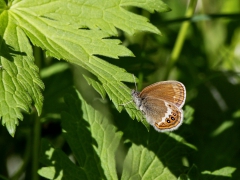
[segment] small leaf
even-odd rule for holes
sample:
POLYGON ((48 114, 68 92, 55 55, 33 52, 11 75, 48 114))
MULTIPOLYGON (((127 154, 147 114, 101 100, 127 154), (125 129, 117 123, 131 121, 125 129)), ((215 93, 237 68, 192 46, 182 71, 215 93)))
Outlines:
POLYGON ((236 169, 235 167, 224 167, 218 170, 212 171, 214 172, 207 171, 203 171, 202 174, 206 174, 220 176, 228 177, 232 177, 232 175, 236 169))
POLYGON ((187 124, 191 124, 193 120, 194 109, 188 105, 185 106, 184 115, 184 123, 187 124))
POLYGON ((88 77, 84 75, 83 74, 84 77, 87 81, 90 86, 91 84, 93 88, 100 94, 103 99, 105 99, 106 95, 106 93, 104 89, 101 84, 94 80, 89 77, 88 77))
POLYGON ((190 180, 186 174, 181 174, 178 178, 177 180, 190 180))

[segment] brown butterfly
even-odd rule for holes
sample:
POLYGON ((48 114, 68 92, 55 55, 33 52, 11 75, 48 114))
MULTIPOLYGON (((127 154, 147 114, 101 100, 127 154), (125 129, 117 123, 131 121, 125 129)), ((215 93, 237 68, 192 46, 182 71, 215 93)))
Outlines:
POLYGON ((181 83, 177 81, 161 81, 163 82, 158 82, 148 86, 140 92, 136 91, 137 90, 132 90, 131 94, 134 101, 138 109, 142 112, 149 124, 151 124, 157 131, 162 132, 171 131, 175 130, 182 124, 183 120, 183 112, 182 108, 185 102, 186 96, 186 91, 185 86, 181 83))

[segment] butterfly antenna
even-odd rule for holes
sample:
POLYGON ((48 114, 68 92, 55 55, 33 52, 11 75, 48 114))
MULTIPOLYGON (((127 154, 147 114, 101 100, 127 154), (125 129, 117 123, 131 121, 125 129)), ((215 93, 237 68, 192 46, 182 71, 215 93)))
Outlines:
MULTIPOLYGON (((137 92, 137 88, 136 79, 133 73, 133 77, 135 85, 136 90, 137 92)), ((120 104, 118 105, 123 106, 124 106, 134 101, 132 100, 126 103, 120 104)))
POLYGON ((133 75, 135 86, 136 91, 137 91, 137 87, 136 80, 135 76, 133 75))

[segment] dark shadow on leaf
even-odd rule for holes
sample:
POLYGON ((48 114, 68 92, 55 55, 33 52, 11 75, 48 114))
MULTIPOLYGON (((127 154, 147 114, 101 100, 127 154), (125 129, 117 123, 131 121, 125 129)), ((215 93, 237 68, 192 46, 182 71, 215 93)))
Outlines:
MULTIPOLYGON (((60 117, 60 112, 61 112, 65 109, 65 105, 61 98, 63 98, 65 94, 69 92, 69 87, 73 86, 73 81, 72 74, 69 68, 59 72, 55 72, 55 73, 51 75, 46 77, 42 77, 42 79, 45 85, 45 90, 43 91, 44 101, 43 109, 41 117, 43 117, 47 119, 44 121, 50 121, 54 119, 51 115, 52 114, 58 114, 60 117)), ((59 120, 58 117, 57 120, 59 120)))
POLYGON ((39 16, 42 18, 43 18, 54 21, 58 21, 57 20, 47 16, 41 15, 39 16))
MULTIPOLYGON (((124 142, 128 139, 127 143, 125 144, 125 148, 128 149, 131 147, 131 143, 134 143, 138 145, 142 145, 150 151, 154 152, 158 159, 165 165, 163 166, 167 168, 178 178, 180 174, 184 174, 188 176, 189 167, 184 166, 183 159, 186 158, 189 160, 189 165, 191 165, 197 160, 193 161, 190 159, 193 157, 198 158, 198 152, 190 147, 183 141, 179 141, 175 139, 166 133, 158 133, 151 127, 150 131, 148 132, 141 122, 139 123, 135 120, 131 120, 126 113, 121 113, 115 112, 116 119, 121 119, 121 122, 117 121, 115 122, 120 130, 124 132, 124 134, 122 142, 124 142)), ((188 124, 184 124, 177 130, 173 132, 183 137, 190 137, 194 138, 194 132, 190 129, 188 124)), ((196 170, 198 171, 193 174, 194 178, 192 179, 204 179, 209 177, 211 179, 230 179, 229 177, 225 177, 212 175, 204 175, 204 178, 201 178, 200 170, 196 170)), ((118 173, 121 174, 123 169, 118 167, 118 173)), ((226 162, 224 166, 223 164, 219 169, 226 166, 226 162)), ((213 172, 217 168, 211 169, 213 172)), ((203 160, 207 161, 205 157, 203 160)))
POLYGON ((1 41, 0 45, 1 43, 0 50, 0 56, 1 56, 5 58, 10 61, 13 61, 14 59, 13 57, 17 55, 27 56, 26 55, 26 53, 25 52, 15 51, 13 47, 7 44, 6 43, 4 39, 2 39, 1 35, 0 38, 0 43, 1 41))
MULTIPOLYGON (((138 145, 142 145, 148 149, 150 151, 154 152, 155 154, 158 158, 164 165, 166 167, 174 174, 175 174, 177 178, 179 175, 187 172, 187 168, 183 166, 182 159, 184 157, 191 153, 194 153, 194 150, 187 146, 183 143, 179 142, 173 138, 171 137, 166 133, 159 133, 156 131, 151 127, 149 133, 147 130, 140 121, 140 123, 139 123, 135 120, 131 120, 131 119, 127 117, 126 113, 121 113, 122 119, 120 123, 121 124, 117 124, 120 122, 115 122, 120 130, 124 132, 124 136, 123 137, 125 140, 128 139, 133 143, 138 145)), ((184 133, 183 130, 183 126, 185 125, 182 125, 179 130, 175 131, 177 133, 184 133)), ((128 149, 131 145, 128 143, 126 148, 128 149)), ((118 114, 118 119, 121 119, 120 118, 118 114)))
MULTIPOLYGON (((62 114, 62 121, 63 135, 70 147, 77 162, 77 165, 73 165, 75 169, 80 169, 81 176, 86 178, 80 178, 78 177, 74 179, 86 179, 87 176, 89 180, 90 179, 97 179, 101 177, 101 179, 106 179, 101 166, 101 162, 99 158, 94 149, 94 146, 98 147, 97 142, 92 138, 89 126, 90 126, 88 122, 82 118, 83 114, 81 107, 81 103, 78 95, 73 88, 69 91, 71 94, 66 95, 64 99, 66 104, 65 110, 62 114)), ((53 160, 44 163, 49 166, 51 165, 55 167, 56 171, 55 178, 61 173, 65 179, 71 179, 70 174, 75 171, 67 166, 70 164, 63 164, 64 158, 66 157, 59 157, 55 159, 51 159, 53 160), (49 163, 54 162, 54 165, 49 163)), ((42 157, 47 152, 45 149, 45 152, 42 152, 42 157)), ((46 160, 46 156, 42 158, 46 160)), ((62 154, 66 155, 61 151, 62 154)))
MULTIPOLYGON (((43 139, 41 144, 40 161, 48 167, 53 167, 55 171, 51 171, 51 179, 55 179, 61 177, 61 179, 66 179, 64 180, 71 179, 75 180, 80 179, 87 179, 87 177, 83 169, 82 169, 78 167, 72 162, 70 160, 66 154, 59 149, 55 149, 46 141, 48 140, 43 139)), ((49 173, 45 173, 48 175, 49 175, 49 173)))

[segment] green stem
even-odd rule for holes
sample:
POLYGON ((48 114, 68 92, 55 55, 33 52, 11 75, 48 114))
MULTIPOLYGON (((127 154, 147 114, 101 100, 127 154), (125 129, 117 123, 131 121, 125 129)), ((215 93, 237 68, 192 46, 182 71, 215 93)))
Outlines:
POLYGON ((32 180, 37 180, 39 179, 39 175, 37 173, 39 165, 39 155, 40 139, 40 135, 41 131, 40 133, 41 127, 40 129, 41 122, 40 124, 40 119, 37 115, 36 113, 35 118, 34 128, 33 143, 33 147, 32 151, 33 149, 32 164, 32 180))
MULTIPOLYGON (((34 124, 33 131, 33 135, 32 152, 32 170, 31 179, 34 180, 39 180, 39 176, 37 172, 39 167, 39 157, 40 139, 41 129, 40 116, 39 118, 36 111, 34 115, 33 113, 34 124)), ((37 66, 41 69, 42 63, 43 52, 40 48, 34 47, 34 52, 35 62, 37 66)))
MULTIPOLYGON (((170 72, 172 68, 176 62, 179 56, 183 46, 187 33, 188 27, 189 29, 190 21, 185 21, 187 22, 183 22, 176 40, 175 45, 174 44, 173 50, 170 56, 169 62, 167 66, 166 72, 164 78, 164 79, 168 79, 170 72)), ((198 0, 191 0, 188 8, 185 15, 188 18, 193 16, 196 7, 197 1, 198 0)))

